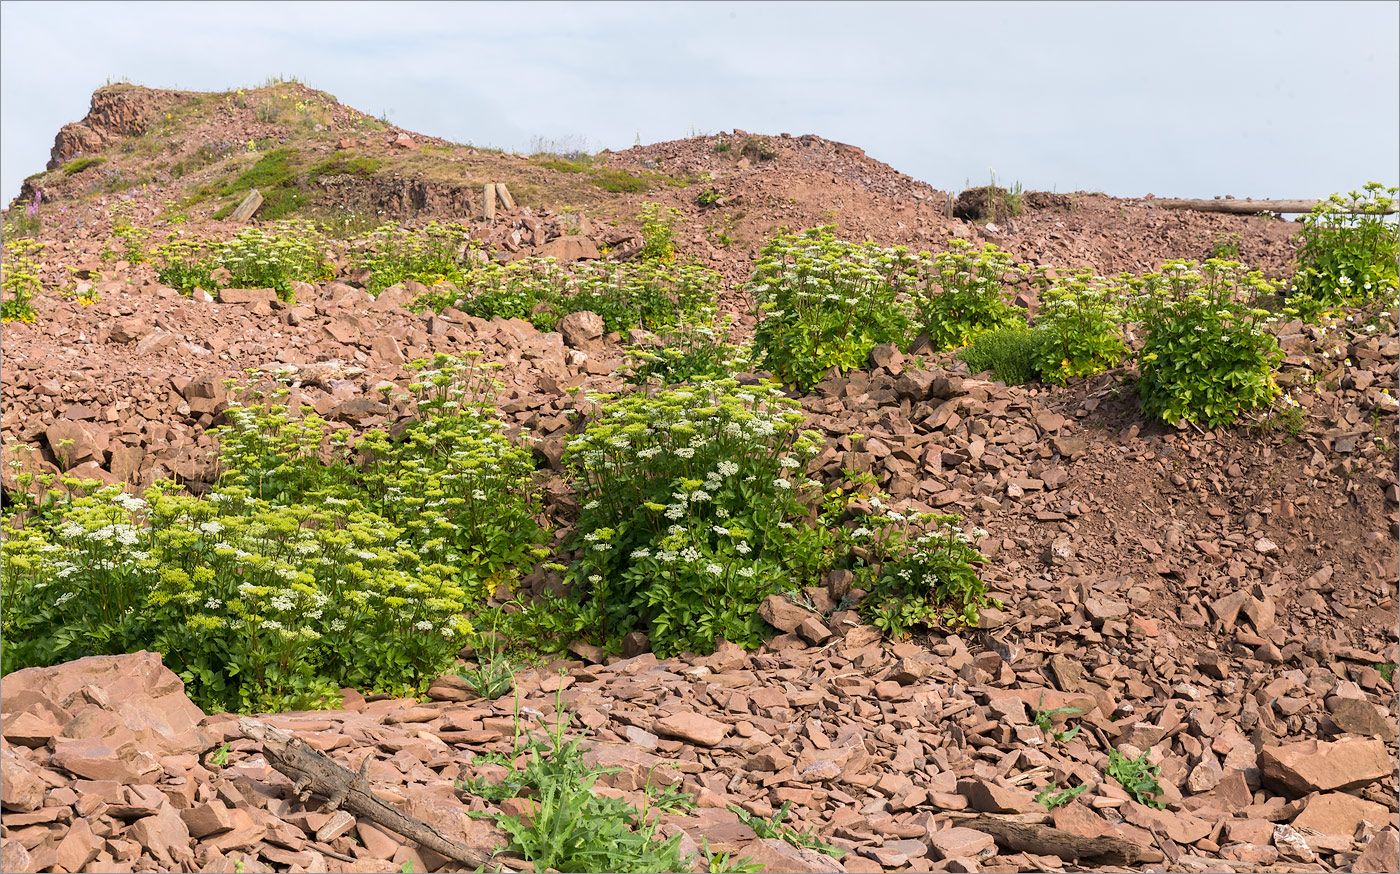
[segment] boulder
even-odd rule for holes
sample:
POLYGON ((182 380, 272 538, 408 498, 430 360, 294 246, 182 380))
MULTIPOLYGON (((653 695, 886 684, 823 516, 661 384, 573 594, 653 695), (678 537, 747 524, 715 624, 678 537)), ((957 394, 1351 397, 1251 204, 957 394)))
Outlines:
POLYGON ((1305 741, 1291 744, 1263 747, 1258 758, 1263 783, 1274 786, 1295 797, 1318 791, 1354 789, 1368 785, 1392 773, 1395 767, 1385 744, 1377 739, 1348 737, 1334 742, 1305 741))
MULTIPOLYGON (((201 753, 214 745, 199 725, 205 714, 186 697, 182 681, 162 663, 159 654, 142 651, 120 656, 95 656, 45 668, 28 668, 6 675, 0 703, 0 714, 22 705, 26 693, 43 695, 74 715, 62 732, 65 737, 97 742, 110 741, 106 755, 110 756, 134 740, 142 752, 156 758, 171 755, 201 753), (107 719, 98 718, 95 713, 106 713, 107 719)), ((104 755, 103 751, 67 746, 77 741, 68 741, 55 748, 55 763, 64 767, 58 752, 66 747, 65 760, 84 769, 67 768, 91 779, 121 779, 117 776, 91 776, 100 765, 87 760, 104 755)), ((131 767, 116 767, 116 774, 131 776, 131 767)))
POLYGON ((564 316, 558 323, 558 330, 563 336, 564 342, 570 347, 587 351, 594 351, 600 347, 605 331, 604 319, 599 315, 590 311, 579 311, 564 316))
POLYGON ((579 235, 571 235, 557 238, 542 246, 537 253, 538 257, 547 258, 551 257, 563 263, 570 263, 582 260, 595 260, 599 258, 600 254, 595 244, 589 238, 579 235))
POLYGON ((685 712, 668 715, 657 720, 652 728, 657 734, 680 739, 686 742, 706 747, 713 747, 720 743, 729 732, 729 726, 696 712, 685 712))
POLYGON ((814 614, 781 595, 768 595, 757 610, 761 618, 780 631, 787 633, 796 631, 806 620, 816 618, 814 614))
POLYGON ((1308 800, 1305 809, 1290 823, 1297 829, 1306 828, 1324 834, 1348 837, 1354 835, 1358 827, 1363 821, 1379 828, 1390 820, 1388 810, 1382 805, 1342 792, 1332 792, 1314 796, 1308 800))

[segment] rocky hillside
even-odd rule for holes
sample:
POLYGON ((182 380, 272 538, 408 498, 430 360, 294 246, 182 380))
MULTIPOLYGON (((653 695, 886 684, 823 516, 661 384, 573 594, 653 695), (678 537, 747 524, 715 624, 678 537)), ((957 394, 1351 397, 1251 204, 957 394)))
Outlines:
MULTIPOLYGON (((834 573, 800 603, 774 596, 762 615, 780 633, 758 650, 660 660, 645 651, 612 656, 586 645, 514 678, 527 727, 549 726, 559 700, 588 739, 590 761, 616 766, 597 792, 639 803, 649 779, 675 785, 697 799, 696 810, 663 818, 690 853, 706 846, 776 871, 1380 871, 1400 866, 1396 826, 1397 417, 1393 400, 1400 344, 1394 307, 1370 324, 1277 325, 1285 358, 1281 378, 1303 407, 1297 433, 1253 427, 1178 430, 1144 419, 1122 368, 1066 387, 1003 385, 947 354, 916 360, 879 346, 864 367, 793 395, 826 444, 809 473, 827 484, 866 470, 903 506, 958 514, 985 531, 983 577, 1002 608, 984 610, 978 627, 891 643, 841 604, 850 583, 834 573), (1163 794, 1150 804, 1105 775, 1112 762, 1148 755, 1163 794), (840 861, 754 830, 787 803, 792 825, 846 851, 840 861), (1088 788, 1050 810, 1037 795, 1073 784, 1088 788)), ((506 154, 400 130, 295 83, 214 95, 113 86, 95 92, 89 116, 59 132, 48 171, 30 178, 5 217, 7 248, 23 226, 42 244, 34 323, 5 323, 0 474, 8 503, 28 470, 140 485, 171 477, 200 493, 215 479, 213 428, 227 421, 227 379, 289 377, 291 411, 306 405, 346 428, 394 425, 415 415, 398 397, 415 378, 408 361, 472 348, 501 367, 498 405, 514 433, 533 433, 550 516, 566 526, 577 510, 559 459, 590 393, 620 389, 625 339, 583 319, 544 333, 525 321, 408 308, 425 289, 410 280, 374 296, 340 245, 329 277, 296 285, 292 302, 261 288, 186 297, 160 281, 152 265, 124 260, 114 224, 223 240, 238 229, 226 216, 254 186, 265 196, 254 226, 279 216, 321 220, 339 242, 385 222, 457 221, 502 261, 543 254, 566 260, 626 259, 637 251, 643 202, 677 208, 677 249, 723 276, 720 304, 746 339, 754 319, 744 285, 754 257, 777 228, 837 224, 843 236, 938 250, 950 236, 993 242, 1030 264, 1111 272, 1150 269, 1169 257, 1205 258, 1223 244, 1271 276, 1287 277, 1295 243, 1290 222, 1156 209, 1151 200, 1027 192, 1018 217, 950 218, 950 196, 820 136, 730 132, 591 156, 506 154), (512 200, 482 219, 485 184, 504 182, 512 200)), ((6 871, 452 871, 462 866, 376 823, 303 797, 229 714, 200 714, 154 657, 144 654, 25 671, 4 678, 0 866, 6 871)), ((452 788, 459 778, 501 779, 484 753, 511 753, 515 705, 476 698, 452 675, 434 684, 428 702, 344 693, 343 709, 266 717, 369 780, 376 794, 480 850, 498 849, 504 835, 462 812, 529 810, 528 798, 490 803, 452 788)))

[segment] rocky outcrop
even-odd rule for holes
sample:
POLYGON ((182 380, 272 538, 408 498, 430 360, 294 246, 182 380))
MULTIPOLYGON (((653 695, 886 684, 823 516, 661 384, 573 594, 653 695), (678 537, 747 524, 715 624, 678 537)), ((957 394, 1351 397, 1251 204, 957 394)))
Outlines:
POLYGON ((46 170, 56 169, 79 155, 95 153, 126 138, 143 134, 160 111, 183 95, 179 92, 148 89, 119 84, 99 89, 93 93, 88 114, 82 121, 64 125, 56 136, 46 170))

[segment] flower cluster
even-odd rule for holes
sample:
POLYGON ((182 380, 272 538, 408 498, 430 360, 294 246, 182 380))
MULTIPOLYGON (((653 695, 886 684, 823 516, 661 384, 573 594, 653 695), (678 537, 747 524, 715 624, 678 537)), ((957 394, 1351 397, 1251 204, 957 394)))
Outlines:
POLYGON ((422 561, 401 537, 402 530, 350 500, 337 506, 279 505, 255 498, 246 488, 224 487, 201 499, 156 486, 140 500, 109 487, 89 497, 65 500, 50 517, 8 532, 4 547, 4 670, 94 655, 154 649, 185 682, 193 700, 208 711, 278 709, 321 705, 345 685, 399 692, 418 691, 449 663, 470 627, 459 616, 465 601, 448 568, 422 561))
POLYGON ((1296 269, 1288 300, 1290 307, 1304 317, 1313 318, 1342 306, 1366 305, 1384 296, 1393 296, 1400 287, 1400 228, 1384 216, 1400 195, 1400 189, 1372 182, 1346 195, 1335 194, 1321 203, 1303 220, 1302 243, 1296 257, 1296 269))
POLYGON ((771 592, 813 578, 829 537, 810 524, 813 483, 801 474, 816 450, 817 434, 799 431, 802 415, 774 383, 743 386, 729 378, 649 395, 640 391, 605 403, 595 423, 568 444, 565 457, 573 473, 582 507, 576 528, 580 555, 570 574, 583 593, 596 626, 588 630, 605 638, 641 629, 649 634, 655 652, 710 651, 720 637, 752 646, 760 640, 764 626, 756 614, 758 604, 771 592))
POLYGON ((1036 369, 1045 381, 1064 384, 1069 378, 1091 376, 1117 366, 1128 350, 1122 336, 1123 304, 1128 277, 1108 281, 1087 270, 1054 278, 1040 293, 1041 305, 1034 324, 1042 340, 1036 347, 1036 369))
POLYGON ((873 346, 884 343, 907 344, 911 326, 907 290, 917 280, 920 259, 902 247, 883 249, 872 243, 854 244, 836 238, 830 226, 795 234, 780 234, 770 241, 755 264, 749 288, 762 312, 753 343, 759 361, 785 383, 809 389, 832 367, 848 370, 863 366, 873 346))
POLYGON ((332 276, 326 257, 325 241, 310 221, 288 221, 276 222, 271 229, 246 228, 227 241, 219 242, 185 237, 182 232, 170 235, 153 253, 158 277, 164 283, 189 295, 198 287, 207 291, 217 288, 274 288, 282 300, 292 301, 292 282, 314 282, 332 276))

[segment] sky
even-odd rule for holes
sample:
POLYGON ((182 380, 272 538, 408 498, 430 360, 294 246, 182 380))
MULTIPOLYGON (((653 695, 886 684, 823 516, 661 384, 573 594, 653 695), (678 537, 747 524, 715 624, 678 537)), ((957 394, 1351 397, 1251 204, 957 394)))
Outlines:
POLYGON ((460 142, 526 151, 541 140, 612 149, 738 128, 757 133, 810 133, 852 145, 933 187, 955 191, 996 178, 1031 190, 1102 191, 1115 196, 1202 197, 1321 197, 1374 181, 1400 183, 1400 3, 837 3, 108 3, 2 2, 0 6, 0 199, 11 201, 26 176, 43 169, 58 128, 85 115, 92 90, 111 80, 185 90, 226 90, 288 76, 407 129, 460 142))

